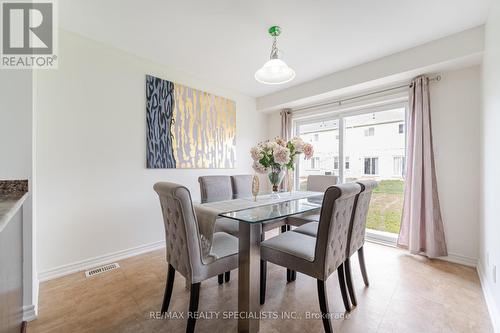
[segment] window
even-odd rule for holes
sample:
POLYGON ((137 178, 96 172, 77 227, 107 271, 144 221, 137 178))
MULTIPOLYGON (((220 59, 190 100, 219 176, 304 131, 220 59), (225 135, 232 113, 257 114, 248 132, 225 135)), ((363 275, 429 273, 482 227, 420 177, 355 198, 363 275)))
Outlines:
POLYGON ((364 158, 364 174, 367 175, 377 175, 378 173, 378 157, 367 157, 369 158, 364 158))
POLYGON ((404 132, 404 124, 399 124, 398 128, 398 132, 399 134, 403 134, 404 132))
POLYGON ((402 176, 404 171, 404 157, 402 156, 394 156, 393 159, 393 171, 394 175, 398 176, 402 176))
POLYGON ((374 127, 370 127, 364 130, 364 136, 366 137, 370 136, 374 136, 375 127, 374 129, 374 127))
POLYGON ((295 134, 301 137, 307 142, 313 143, 315 152, 313 157, 319 157, 320 163, 314 162, 301 158, 297 160, 296 189, 306 189, 307 175, 331 174, 339 177, 338 181, 342 183, 360 180, 373 179, 380 183, 373 193, 367 217, 367 236, 375 238, 382 233, 372 233, 370 229, 396 235, 399 231, 403 205, 404 189, 404 176, 406 152, 405 146, 406 140, 406 105, 401 104, 396 106, 380 107, 355 111, 338 112, 320 116, 316 119, 312 118, 294 119, 295 128, 295 134), (319 142, 313 141, 314 134, 319 134, 319 142), (313 162, 316 169, 311 168, 313 162), (399 133, 401 127, 404 133, 399 133))
POLYGON ((311 169, 318 169, 320 168, 319 163, 320 165, 320 158, 318 157, 313 157, 311 160, 311 169))

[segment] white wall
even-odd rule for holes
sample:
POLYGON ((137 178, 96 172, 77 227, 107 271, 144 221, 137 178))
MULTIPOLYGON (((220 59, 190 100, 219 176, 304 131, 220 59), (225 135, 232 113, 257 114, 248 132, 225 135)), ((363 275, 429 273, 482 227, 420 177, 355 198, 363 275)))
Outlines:
MULTIPOLYGON (((441 73, 443 80, 431 84, 432 123, 434 138, 435 156, 440 199, 450 260, 475 265, 478 257, 479 172, 479 151, 480 75, 480 69, 477 65, 469 68, 441 73)), ((280 118, 279 113, 275 112, 268 115, 268 137, 279 135, 280 118)))
POLYGON ((35 101, 37 124, 36 136, 37 146, 38 264, 39 272, 45 272, 59 266, 164 240, 164 232, 158 199, 152 188, 156 181, 171 181, 186 185, 192 193, 194 199, 199 200, 198 175, 252 173, 249 148, 266 137, 265 115, 256 112, 255 99, 198 80, 175 69, 175 64, 167 68, 69 32, 59 31, 59 69, 54 71, 37 71, 35 78, 35 101), (235 100, 237 108, 237 167, 233 169, 162 169, 146 169, 145 74, 151 74, 235 100))
POLYGON ((435 83, 431 83, 431 111, 438 190, 448 250, 451 260, 460 259, 475 266, 478 256, 479 197, 479 125, 480 103, 480 68, 476 66, 470 68, 449 72, 442 73, 442 81, 435 83))
POLYGON ((482 82, 483 90, 482 100, 481 135, 481 213, 480 244, 479 250, 480 254, 479 270, 490 312, 496 331, 500 333, 500 271, 500 222, 499 216, 500 162, 500 51, 500 1, 494 0, 485 28, 485 51, 482 74, 483 78, 482 82), (493 267, 497 266, 496 283, 494 281, 493 267))

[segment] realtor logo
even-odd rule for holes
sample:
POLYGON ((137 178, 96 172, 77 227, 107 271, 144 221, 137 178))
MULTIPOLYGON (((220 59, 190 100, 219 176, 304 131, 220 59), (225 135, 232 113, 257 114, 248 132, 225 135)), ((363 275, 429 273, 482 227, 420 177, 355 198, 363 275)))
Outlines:
POLYGON ((3 1, 1 5, 2 9, 2 37, 1 68, 21 69, 30 68, 55 68, 57 59, 55 52, 54 5, 53 1, 37 1, 31 2, 3 1))

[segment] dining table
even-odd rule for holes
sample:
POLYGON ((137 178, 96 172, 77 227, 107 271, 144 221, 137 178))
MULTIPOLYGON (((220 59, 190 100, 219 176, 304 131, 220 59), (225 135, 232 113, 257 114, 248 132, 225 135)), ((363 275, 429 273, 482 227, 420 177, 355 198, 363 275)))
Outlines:
POLYGON ((201 205, 213 210, 221 217, 232 219, 239 223, 239 250, 238 287, 238 332, 248 332, 254 333, 259 332, 260 322, 260 304, 259 300, 260 280, 260 247, 262 228, 263 224, 285 219, 290 216, 320 211, 324 192, 300 191, 291 191, 278 193, 264 194, 254 197, 243 197, 227 200, 217 201, 203 204, 201 205))

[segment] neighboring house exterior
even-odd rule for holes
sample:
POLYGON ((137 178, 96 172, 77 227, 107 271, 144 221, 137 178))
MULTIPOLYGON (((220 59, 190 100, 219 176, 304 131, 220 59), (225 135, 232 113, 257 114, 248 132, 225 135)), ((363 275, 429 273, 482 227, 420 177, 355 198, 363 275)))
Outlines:
MULTIPOLYGON (((344 177, 345 181, 363 178, 370 178, 379 180, 386 179, 403 179, 405 164, 405 148, 406 142, 405 111, 403 108, 394 110, 358 115, 344 118, 345 133, 344 138, 344 177)), ((300 182, 304 181, 308 174, 326 174, 339 175, 340 167, 339 145, 340 139, 338 124, 338 120, 329 120, 311 124, 299 125, 299 134, 305 141, 313 144, 315 152, 312 160, 299 160, 299 167, 300 182)))

